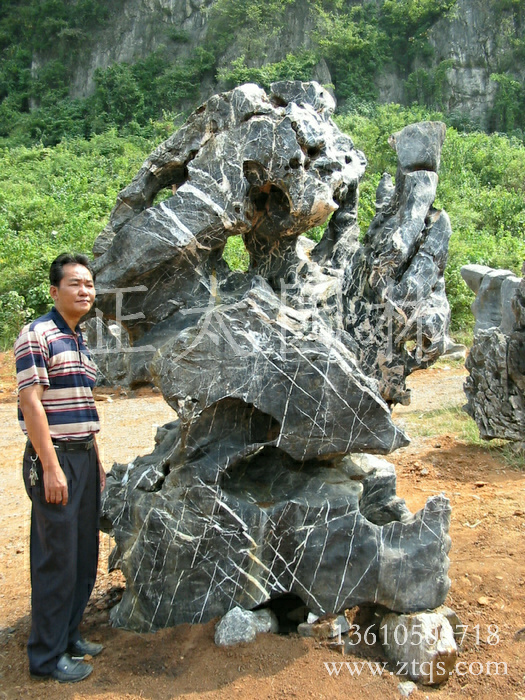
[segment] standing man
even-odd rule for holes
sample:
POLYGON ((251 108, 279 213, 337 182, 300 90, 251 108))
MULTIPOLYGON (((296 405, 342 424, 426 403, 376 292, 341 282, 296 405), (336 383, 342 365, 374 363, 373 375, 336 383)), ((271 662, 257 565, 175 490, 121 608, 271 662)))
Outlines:
POLYGON ((102 652, 103 646, 81 638, 78 628, 96 579, 98 556, 98 523, 101 491, 105 483, 105 474, 99 460, 95 437, 100 427, 92 391, 95 383, 96 371, 78 325, 82 317, 90 311, 95 299, 94 281, 88 258, 82 255, 62 254, 50 265, 50 294, 55 304, 51 311, 23 328, 15 344, 16 369, 19 394, 19 422, 28 439, 23 459, 23 473, 26 490, 32 502, 30 559, 32 594, 32 624, 28 645, 29 667, 32 678, 53 678, 61 682, 75 682, 87 678, 93 667, 82 660, 85 654, 94 656, 102 652))

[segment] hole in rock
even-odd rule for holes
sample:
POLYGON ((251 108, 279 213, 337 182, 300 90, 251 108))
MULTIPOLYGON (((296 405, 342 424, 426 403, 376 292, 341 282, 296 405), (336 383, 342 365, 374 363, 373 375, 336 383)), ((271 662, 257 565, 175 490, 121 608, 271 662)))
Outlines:
POLYGON ((155 206, 159 204, 163 201, 168 199, 173 196, 173 193, 171 187, 167 187, 162 189, 158 191, 153 200, 151 206, 155 206))
POLYGON ((284 219, 289 215, 290 209, 290 202, 285 192, 279 187, 268 182, 261 186, 252 186, 249 193, 249 197, 256 214, 255 219, 255 223, 259 223, 263 218, 278 219, 284 219))
POLYGON ((279 623, 279 634, 286 635, 295 633, 299 624, 306 621, 309 611, 303 600, 295 594, 291 593, 287 593, 271 599, 254 609, 270 609, 276 616, 279 623))
POLYGON ((242 236, 238 235, 229 237, 223 250, 222 257, 228 266, 232 271, 239 271, 246 272, 249 268, 250 261, 249 254, 245 246, 242 236))
POLYGON ((174 195, 178 189, 188 180, 188 172, 187 163, 191 161, 196 155, 198 151, 191 151, 185 163, 177 162, 170 163, 157 172, 155 176, 150 176, 147 190, 145 194, 146 199, 151 201, 148 206, 154 206, 174 195))
POLYGON ((320 154, 321 152, 321 148, 317 146, 312 146, 314 147, 308 147, 307 152, 308 156, 313 159, 317 158, 320 154))

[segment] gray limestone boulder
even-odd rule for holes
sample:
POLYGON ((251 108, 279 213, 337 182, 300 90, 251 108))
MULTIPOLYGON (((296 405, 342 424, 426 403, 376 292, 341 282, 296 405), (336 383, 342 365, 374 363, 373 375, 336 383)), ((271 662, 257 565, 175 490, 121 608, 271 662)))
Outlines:
POLYGON ((277 619, 274 613, 268 609, 262 609, 254 611, 245 610, 237 606, 231 609, 216 625, 214 638, 215 642, 218 646, 229 646, 244 642, 245 643, 254 641, 258 633, 277 633, 279 627, 277 619))
POLYGON ((272 428, 266 417, 252 410, 249 416, 241 415, 246 409, 221 404, 215 412, 223 417, 221 443, 192 445, 189 460, 179 420, 161 430, 156 451, 127 465, 115 465, 108 476, 103 509, 117 541, 111 564, 122 570, 128 583, 121 602, 112 612, 113 624, 142 631, 188 622, 204 622, 223 614, 235 604, 248 610, 287 593, 296 594, 317 616, 372 601, 399 612, 432 608, 443 603, 449 587, 448 568, 450 505, 444 496, 430 497, 424 509, 413 516, 395 493, 394 466, 376 458, 296 461, 277 447, 261 447, 260 435, 272 428), (251 435, 238 427, 251 426, 251 435))
POLYGON ((478 293, 472 307, 476 319, 474 342, 465 364, 469 372, 464 387, 467 398, 466 410, 477 423, 481 437, 485 439, 501 438, 511 440, 523 449, 525 441, 525 280, 506 270, 495 270, 474 266, 468 266, 462 269, 462 275, 471 288, 478 293))
POLYGON ((509 333, 514 325, 514 317, 510 303, 520 283, 520 278, 508 270, 496 270, 482 265, 468 265, 461 268, 461 274, 464 280, 476 296, 472 306, 472 311, 475 317, 474 333, 494 328, 501 328, 503 333, 509 333))
POLYGON ((408 443, 407 435, 391 421, 391 403, 408 400, 405 376, 437 358, 446 345, 449 311, 442 280, 451 226, 445 213, 433 209, 444 126, 429 122, 411 126, 393 138, 401 157, 395 188, 385 180, 379 194, 378 214, 362 244, 357 225, 358 186, 367 161, 330 118, 335 103, 317 83, 275 83, 268 94, 254 84, 212 97, 150 155, 133 181, 119 194, 109 222, 95 246, 99 311, 121 322, 129 333, 131 355, 144 358, 142 370, 130 360, 132 376, 153 379, 179 417, 160 431, 154 453, 112 468, 103 499, 104 526, 116 539, 111 565, 121 567, 127 581, 126 592, 112 615, 113 624, 143 630, 212 619, 237 606, 250 610, 276 597, 294 593, 316 615, 339 612, 358 603, 379 603, 399 612, 441 605, 448 589, 449 503, 442 495, 430 499, 424 509, 413 516, 395 493, 395 475, 390 464, 354 453, 386 454, 408 443), (247 271, 231 271, 224 257, 230 237, 240 236, 250 259, 247 271), (328 221, 325 234, 317 245, 302 234, 328 221))

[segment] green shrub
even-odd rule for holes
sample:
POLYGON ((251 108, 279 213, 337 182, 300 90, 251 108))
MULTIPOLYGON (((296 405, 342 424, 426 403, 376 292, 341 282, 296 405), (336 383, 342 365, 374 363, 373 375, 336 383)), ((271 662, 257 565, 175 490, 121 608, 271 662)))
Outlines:
POLYGON ((0 350, 6 350, 11 347, 19 332, 23 325, 29 321, 34 313, 32 309, 25 306, 25 301, 23 297, 15 291, 9 291, 0 295, 0 350))
POLYGON ((317 62, 317 58, 313 52, 304 51, 298 54, 289 54, 281 61, 274 63, 267 64, 261 67, 247 67, 244 55, 234 60, 228 68, 219 69, 217 76, 221 84, 228 89, 246 83, 255 83, 268 90, 271 83, 281 80, 300 80, 305 81, 310 79, 312 70, 317 62))

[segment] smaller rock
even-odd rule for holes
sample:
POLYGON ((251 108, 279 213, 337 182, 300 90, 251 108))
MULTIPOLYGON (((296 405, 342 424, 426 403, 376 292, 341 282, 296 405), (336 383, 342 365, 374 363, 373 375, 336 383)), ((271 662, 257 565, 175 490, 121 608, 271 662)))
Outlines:
POLYGON ((411 681, 406 681, 398 683, 398 691, 402 697, 409 697, 417 688, 416 684, 411 681))
POLYGON ((279 629, 279 624, 277 616, 269 608, 263 608, 253 612, 256 618, 257 633, 278 633, 279 629))
POLYGON ((239 607, 235 607, 226 614, 218 623, 215 630, 214 640, 216 645, 221 646, 228 646, 237 644, 243 642, 251 642, 255 640, 257 633, 257 629, 256 616, 252 612, 244 610, 239 607))
POLYGON ((452 627, 445 615, 435 612, 404 614, 389 613, 383 617, 380 627, 380 638, 387 658, 399 667, 403 666, 411 679, 426 685, 439 685, 446 681, 454 668, 457 656, 457 648, 452 627))
POLYGON ((236 607, 231 610, 217 623, 214 638, 216 645, 221 646, 228 646, 237 644, 243 642, 250 642, 254 641, 258 633, 263 632, 278 631, 278 622, 276 616, 268 609, 261 609, 254 612, 245 610, 239 607, 236 607))
POLYGON ((334 631, 330 621, 324 620, 326 621, 320 621, 310 624, 306 622, 298 625, 297 630, 298 634, 303 637, 312 637, 318 639, 328 639, 334 636, 334 631))
POLYGON ((466 628, 461 621, 459 617, 456 612, 447 606, 443 605, 437 608, 433 611, 442 615, 447 618, 452 628, 456 642, 457 642, 465 637, 465 632, 466 628))
POLYGON ((350 630, 350 625, 345 615, 340 615, 336 618, 335 622, 338 627, 339 625, 340 633, 344 634, 350 630))
POLYGON ((490 599, 485 596, 481 596, 477 601, 480 606, 488 606, 490 603, 490 599))
POLYGON ((525 640, 525 627, 524 627, 520 629, 515 633, 515 639, 519 641, 521 641, 525 640))
POLYGON ((346 653, 345 643, 336 641, 334 642, 327 642, 326 644, 329 649, 344 656, 346 653))
POLYGON ((309 637, 313 637, 317 639, 331 639, 347 632, 350 628, 349 624, 344 615, 339 615, 328 618, 318 620, 312 623, 305 622, 298 625, 297 631, 300 636, 309 637))

